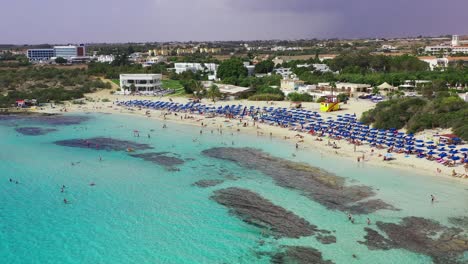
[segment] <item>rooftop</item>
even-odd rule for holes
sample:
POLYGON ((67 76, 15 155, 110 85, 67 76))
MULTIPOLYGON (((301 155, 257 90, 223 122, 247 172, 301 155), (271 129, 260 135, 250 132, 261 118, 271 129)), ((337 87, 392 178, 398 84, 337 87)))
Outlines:
POLYGON ((162 74, 120 74, 120 78, 124 77, 125 78, 152 78, 157 77, 161 78, 162 76, 162 74))
POLYGON ((224 94, 230 94, 232 95, 245 92, 248 91, 252 90, 251 89, 250 87, 243 87, 231 85, 218 85, 220 92, 224 94))

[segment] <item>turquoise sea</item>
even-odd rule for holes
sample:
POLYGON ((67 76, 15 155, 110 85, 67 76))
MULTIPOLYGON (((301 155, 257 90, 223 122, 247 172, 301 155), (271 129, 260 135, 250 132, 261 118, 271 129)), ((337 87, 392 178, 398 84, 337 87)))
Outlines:
MULTIPOLYGON (((295 146, 280 140, 235 133, 228 129, 223 129, 223 134, 205 129, 200 136, 200 128, 172 123, 163 128, 163 123, 141 117, 97 114, 82 114, 90 119, 79 124, 57 125, 31 119, 0 120, 0 262, 9 264, 58 263, 247 263, 270 263, 272 255, 283 250, 285 246, 301 246, 314 248, 321 252, 323 259, 338 263, 432 263, 433 259, 427 255, 401 248, 386 250, 370 250, 367 246, 356 242, 364 240, 367 217, 371 219, 373 229, 376 222, 399 223, 404 217, 413 216, 434 220, 445 226, 452 227, 451 217, 468 216, 468 186, 448 179, 355 163, 312 150, 295 150, 295 146), (246 168, 232 162, 205 156, 200 152, 213 147, 251 147, 260 149, 276 157, 307 163, 346 178, 347 184, 371 186, 377 194, 376 197, 396 207, 400 211, 382 210, 366 215, 356 215, 354 224, 349 223, 345 212, 327 209, 319 203, 302 195, 299 191, 278 186, 273 180, 259 170, 246 168), (276 239, 265 235, 264 228, 244 222, 227 208, 210 198, 216 190, 239 186, 254 192, 322 229, 333 231, 337 243, 321 244, 315 237, 285 238, 276 239), (158 152, 164 152, 183 161, 175 170, 131 156, 125 151, 100 151, 90 148, 74 148, 53 144, 61 140, 94 138, 103 137, 149 144, 158 152), (45 135, 32 136, 20 134, 15 130, 20 127, 56 128, 45 135), (210 179, 224 180, 220 185, 204 188, 193 185, 196 181, 210 179), (431 203, 430 194, 436 195, 436 203, 431 203), (136 137, 133 130, 139 130, 140 136, 136 137), (61 193, 61 185, 66 186, 61 193)), ((460 264, 468 260, 467 252, 460 260, 460 264)))

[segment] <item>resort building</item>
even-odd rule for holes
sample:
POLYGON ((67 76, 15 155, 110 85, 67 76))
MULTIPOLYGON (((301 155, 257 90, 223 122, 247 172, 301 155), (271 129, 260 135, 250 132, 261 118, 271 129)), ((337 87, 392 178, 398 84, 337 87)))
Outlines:
POLYGON ((425 52, 431 54, 435 55, 438 54, 455 54, 459 53, 468 54, 468 40, 463 40, 457 35, 453 35, 452 37, 452 41, 449 43, 444 43, 440 45, 432 46, 426 46, 425 48, 425 52))
POLYGON ((30 61, 47 61, 51 59, 53 57, 55 57, 55 53, 54 49, 28 49, 27 52, 27 56, 30 61))
POLYGON ((153 92, 161 89, 161 84, 162 74, 120 74, 120 86, 122 90, 130 90, 136 92, 153 92))
POLYGON ((65 59, 70 60, 73 58, 82 57, 86 57, 86 49, 84 45, 77 46, 70 45, 66 46, 55 46, 49 49, 29 49, 27 52, 27 56, 30 61, 47 61, 56 58, 61 57, 65 59))
POLYGON ((70 59, 74 57, 81 57, 85 56, 86 52, 85 47, 84 45, 77 46, 70 45, 66 46, 54 46, 55 56, 56 57, 61 57, 66 59, 70 59))
POLYGON ((175 63, 174 66, 175 68, 175 72, 178 74, 182 73, 186 71, 190 71, 194 72, 199 71, 206 72, 212 72, 216 74, 218 67, 218 65, 214 63, 175 63))

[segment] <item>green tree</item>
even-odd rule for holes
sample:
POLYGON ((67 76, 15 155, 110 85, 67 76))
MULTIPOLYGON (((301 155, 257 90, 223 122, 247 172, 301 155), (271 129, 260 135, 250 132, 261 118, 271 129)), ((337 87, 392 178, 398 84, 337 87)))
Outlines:
POLYGON ((60 64, 64 64, 68 62, 65 58, 61 57, 57 57, 55 60, 55 63, 60 64))
POLYGON ((207 97, 211 99, 212 99, 213 102, 215 102, 217 97, 218 98, 221 97, 221 93, 218 87, 219 86, 212 84, 214 85, 211 85, 206 94, 207 97))
POLYGON ((272 60, 265 60, 255 65, 255 72, 258 73, 267 73, 272 72, 274 68, 274 64, 272 60))
POLYGON ((291 101, 296 102, 311 102, 313 101, 313 97, 310 95, 306 93, 302 94, 293 92, 293 93, 288 94, 288 97, 291 101))
POLYGON ((241 59, 236 58, 233 58, 226 60, 221 63, 218 68, 217 75, 217 77, 223 80, 226 78, 234 78, 238 79, 241 78, 245 78, 248 74, 247 68, 245 68, 243 63, 241 59))

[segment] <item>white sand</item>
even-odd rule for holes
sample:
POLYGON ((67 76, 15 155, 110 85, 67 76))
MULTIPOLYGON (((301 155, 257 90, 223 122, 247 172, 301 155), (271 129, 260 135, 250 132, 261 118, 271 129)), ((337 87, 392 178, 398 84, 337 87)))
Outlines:
MULTIPOLYGON (((452 177, 452 170, 455 170, 458 175, 468 175, 462 165, 458 165, 455 167, 446 167, 434 161, 429 161, 425 159, 419 159, 413 156, 405 159, 404 154, 391 153, 397 159, 390 161, 383 161, 383 157, 378 156, 386 154, 386 149, 379 150, 375 148, 373 155, 371 152, 371 147, 367 145, 358 146, 354 152, 354 145, 348 144, 345 140, 337 141, 336 142, 340 149, 334 149, 327 145, 327 138, 320 142, 315 140, 316 137, 304 133, 300 133, 304 137, 302 143, 300 137, 295 137, 298 133, 284 128, 257 123, 259 128, 255 127, 249 117, 250 122, 248 127, 237 126, 240 120, 227 120, 222 117, 209 118, 199 115, 190 115, 196 117, 193 119, 179 119, 185 114, 180 114, 176 116, 172 114, 166 116, 166 121, 193 125, 201 127, 202 122, 207 125, 207 128, 218 128, 221 126, 227 130, 231 129, 234 131, 239 128, 240 132, 246 133, 250 133, 254 136, 265 136, 269 137, 271 132, 274 139, 281 140, 285 140, 294 145, 298 142, 300 151, 318 151, 330 157, 337 156, 354 160, 357 162, 358 157, 364 155, 365 160, 360 162, 386 167, 409 170, 430 176, 444 177, 448 179, 468 183, 468 179, 464 178, 452 177), (228 123, 236 125, 229 128, 227 126, 228 123), (441 172, 437 172, 439 168, 441 172)), ((111 101, 106 103, 102 102, 89 102, 84 106, 67 104, 66 109, 70 112, 97 112, 117 114, 125 114, 145 116, 147 109, 127 109, 113 105, 112 101, 119 100, 123 101, 126 100, 139 99, 169 101, 169 97, 160 98, 156 97, 122 96, 110 95, 108 90, 104 90, 97 93, 86 95, 95 100, 107 98, 111 101)), ((319 113, 324 117, 341 115, 346 113, 355 114, 360 117, 363 112, 373 107, 374 103, 364 100, 356 101, 352 100, 349 104, 343 106, 343 110, 331 113, 319 113)), ((228 101, 216 102, 214 105, 218 106, 223 105, 241 104, 255 107, 272 106, 265 102, 241 101, 228 101)), ((432 139, 433 134, 451 132, 446 130, 427 130, 422 133, 418 133, 417 138, 428 140, 432 139)), ((151 114, 150 119, 164 120, 163 111, 153 110, 149 110, 151 114)), ((308 110, 318 111, 319 104, 315 103, 303 103, 303 107, 308 110)), ((289 107, 291 102, 274 102, 274 107, 289 107)), ((188 98, 180 97, 175 97, 170 99, 175 102, 186 103, 188 98)), ((45 109, 44 112, 61 112, 57 108, 55 109, 45 109)), ((211 101, 203 100, 202 104, 213 104, 211 101)))

